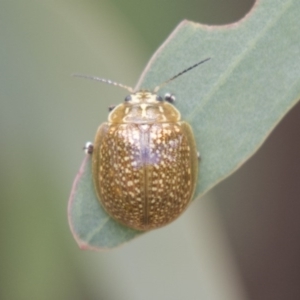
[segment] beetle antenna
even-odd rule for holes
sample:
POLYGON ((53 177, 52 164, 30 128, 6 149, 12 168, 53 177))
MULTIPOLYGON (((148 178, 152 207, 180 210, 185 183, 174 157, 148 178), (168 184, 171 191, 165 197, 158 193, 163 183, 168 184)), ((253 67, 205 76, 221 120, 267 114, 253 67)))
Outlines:
POLYGON ((172 81, 183 74, 189 71, 203 63, 211 59, 212 58, 209 58, 205 59, 186 69, 182 71, 176 75, 164 82, 154 88, 154 93, 157 93, 159 89, 160 89, 164 86, 168 84, 168 83, 172 81))
POLYGON ((93 76, 84 75, 80 74, 72 74, 72 76, 76 77, 80 77, 82 78, 94 80, 109 84, 123 88, 127 90, 131 93, 135 93, 134 92, 133 88, 120 83, 115 82, 110 80, 97 77, 93 76))

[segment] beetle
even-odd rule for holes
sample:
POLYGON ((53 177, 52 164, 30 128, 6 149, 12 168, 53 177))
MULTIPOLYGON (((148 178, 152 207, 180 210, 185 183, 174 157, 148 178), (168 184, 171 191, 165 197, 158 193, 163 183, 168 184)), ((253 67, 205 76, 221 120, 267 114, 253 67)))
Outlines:
POLYGON ((107 122, 100 125, 95 136, 94 144, 88 143, 84 148, 87 154, 92 156, 92 167, 94 187, 99 201, 105 210, 111 217, 124 225, 137 230, 145 231, 161 227, 171 222, 181 215, 191 201, 196 187, 199 158, 195 141, 191 126, 186 122, 181 120, 180 112, 174 106, 175 97, 170 94, 166 94, 163 100, 157 93, 160 88, 176 78, 210 59, 210 57, 188 68, 159 85, 153 91, 143 90, 135 91, 130 87, 109 80, 96 77, 75 74, 74 76, 82 77, 99 81, 117 86, 128 90, 130 94, 126 97, 124 102, 115 107, 111 107, 107 122))

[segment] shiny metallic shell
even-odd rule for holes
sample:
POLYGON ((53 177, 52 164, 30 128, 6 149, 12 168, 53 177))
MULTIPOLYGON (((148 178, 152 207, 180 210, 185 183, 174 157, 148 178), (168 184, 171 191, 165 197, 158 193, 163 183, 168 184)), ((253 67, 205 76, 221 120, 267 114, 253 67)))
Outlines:
POLYGON ((108 122, 101 125, 98 130, 95 138, 92 162, 94 183, 99 200, 109 215, 126 226, 139 230, 151 230, 165 225, 173 221, 186 209, 192 198, 196 185, 198 170, 198 160, 196 146, 191 127, 187 123, 180 120, 180 113, 171 104, 157 100, 156 95, 148 92, 141 91, 131 95, 131 100, 119 105, 110 113, 108 122))

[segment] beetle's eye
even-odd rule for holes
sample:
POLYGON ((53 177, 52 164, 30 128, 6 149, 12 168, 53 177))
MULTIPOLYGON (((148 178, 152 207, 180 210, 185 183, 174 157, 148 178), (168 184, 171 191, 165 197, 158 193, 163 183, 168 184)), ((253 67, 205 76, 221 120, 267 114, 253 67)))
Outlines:
POLYGON ((161 96, 157 95, 156 98, 157 101, 163 101, 163 98, 161 96))
POLYGON ((174 103, 175 101, 175 96, 169 93, 166 93, 164 98, 165 100, 166 101, 170 103, 174 103))
POLYGON ((131 95, 129 95, 125 97, 124 101, 127 102, 131 100, 131 98, 132 100, 131 95))

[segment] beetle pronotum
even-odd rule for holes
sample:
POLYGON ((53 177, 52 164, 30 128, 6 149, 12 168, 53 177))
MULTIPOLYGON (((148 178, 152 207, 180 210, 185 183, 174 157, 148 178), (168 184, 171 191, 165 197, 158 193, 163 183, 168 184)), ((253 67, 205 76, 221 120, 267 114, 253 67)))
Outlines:
POLYGON ((189 124, 181 120, 180 112, 171 104, 176 100, 173 95, 167 93, 164 99, 157 95, 158 90, 174 79, 208 60, 207 58, 179 73, 156 87, 152 91, 144 90, 135 91, 131 87, 102 78, 75 74, 75 76, 96 80, 123 88, 129 91, 130 95, 126 97, 124 102, 115 107, 111 107, 107 122, 100 125, 96 134, 94 144, 87 143, 85 149, 88 155, 92 155, 92 168, 95 190, 100 203, 112 218, 129 227, 144 231, 154 229, 165 225, 173 221, 186 209, 192 198, 195 190, 198 174, 198 154, 192 130, 189 124))

